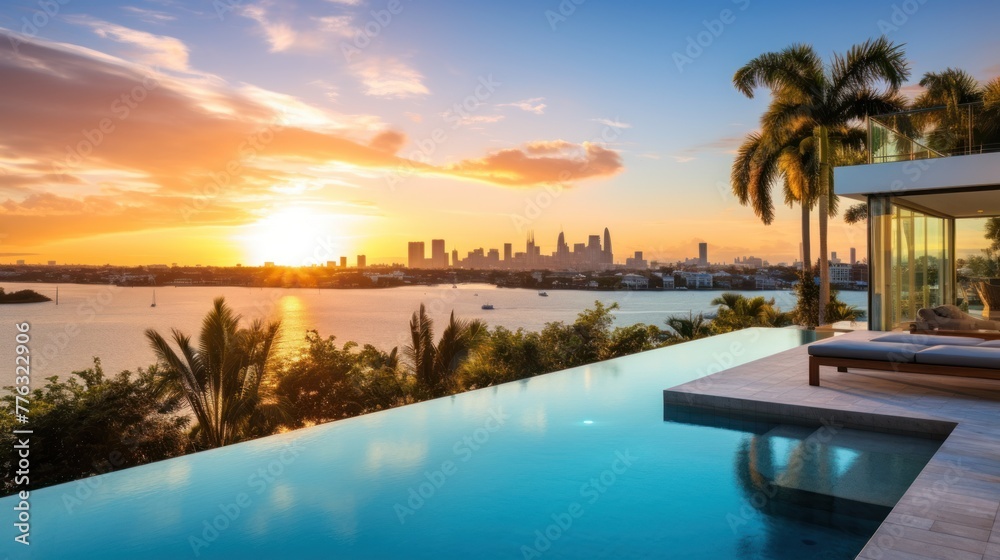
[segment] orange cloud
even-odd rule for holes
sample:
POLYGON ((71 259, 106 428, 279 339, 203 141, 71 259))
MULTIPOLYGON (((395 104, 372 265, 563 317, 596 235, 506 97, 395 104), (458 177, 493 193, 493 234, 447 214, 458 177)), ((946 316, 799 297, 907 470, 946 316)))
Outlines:
POLYGON ((623 166, 620 156, 617 152, 592 143, 574 144, 560 140, 549 142, 532 142, 519 149, 506 149, 491 154, 481 159, 467 160, 448 166, 446 172, 453 175, 509 186, 531 186, 543 184, 564 183, 592 178, 612 176, 621 171, 623 166))
MULTIPOLYGON (((614 175, 623 168, 619 153, 593 144, 574 144, 563 140, 539 142, 442 167, 411 161, 397 155, 408 141, 404 133, 385 126, 377 116, 333 113, 307 104, 291 96, 247 85, 232 87, 217 77, 184 70, 183 77, 154 73, 126 61, 80 47, 33 40, 12 40, 0 29, 0 122, 5 123, 0 145, 0 220, 4 243, 26 244, 116 232, 204 225, 233 225, 256 220, 261 209, 287 199, 287 192, 308 192, 330 184, 353 185, 346 179, 408 167, 412 172, 519 187, 614 175)), ((119 39, 140 42, 151 38, 118 34, 119 39)), ((184 51, 174 48, 179 69, 184 51)))

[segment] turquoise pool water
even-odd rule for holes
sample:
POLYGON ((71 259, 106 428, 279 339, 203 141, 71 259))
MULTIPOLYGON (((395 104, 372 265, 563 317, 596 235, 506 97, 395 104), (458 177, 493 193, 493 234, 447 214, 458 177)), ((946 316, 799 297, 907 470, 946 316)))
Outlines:
MULTIPOLYGON (((3 552, 14 558, 565 558, 852 558, 937 447, 937 442, 845 431, 816 445, 815 428, 713 419, 702 414, 673 411, 665 421, 662 389, 806 343, 810 334, 784 328, 739 332, 193 455, 32 492, 31 547, 13 544, 14 528, 5 521, 3 552)), ((4 498, 0 510, 11 520, 14 499, 4 498)))

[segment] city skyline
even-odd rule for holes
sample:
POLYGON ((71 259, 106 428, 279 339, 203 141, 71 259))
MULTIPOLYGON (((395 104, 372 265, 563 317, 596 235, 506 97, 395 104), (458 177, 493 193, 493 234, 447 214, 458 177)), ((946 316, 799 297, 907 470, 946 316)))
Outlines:
MULTIPOLYGON (((1000 45, 986 17, 969 21, 948 5, 925 3, 901 22, 892 8, 853 0, 834 12, 815 5, 792 11, 742 0, 709 5, 571 3, 572 14, 560 14, 561 5, 518 0, 456 12, 450 3, 393 4, 375 0, 220 3, 166 2, 128 10, 113 2, 58 3, 57 14, 45 14, 33 0, 15 0, 0 7, 0 74, 8 85, 0 94, 0 120, 6 124, 0 166, 0 261, 27 260, 129 265, 152 262, 297 264, 320 252, 323 261, 345 255, 368 254, 369 264, 402 262, 407 239, 463 239, 472 247, 498 247, 497 240, 522 238, 528 230, 582 232, 597 215, 615 230, 615 252, 668 262, 689 257, 691 245, 707 241, 717 263, 751 254, 773 262, 794 261, 798 254, 798 211, 779 205, 773 226, 765 226, 729 192, 729 173, 739 141, 755 130, 767 97, 748 100, 732 87, 732 73, 756 55, 808 40, 824 56, 883 33, 905 46, 913 75, 901 93, 914 97, 921 74, 959 65, 984 82, 1000 73, 990 56, 1000 45), (967 42, 930 42, 925 38, 950 33, 971 37, 967 42)), ((866 252, 864 225, 847 226, 838 218, 831 221, 829 246, 866 252)))

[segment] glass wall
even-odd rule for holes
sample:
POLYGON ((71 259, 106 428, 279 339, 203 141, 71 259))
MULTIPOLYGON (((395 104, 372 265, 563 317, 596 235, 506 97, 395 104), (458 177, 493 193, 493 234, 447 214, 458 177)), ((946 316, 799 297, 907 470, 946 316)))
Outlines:
POLYGON ((870 326, 871 330, 891 330, 895 328, 907 328, 909 324, 917 319, 919 309, 955 302, 953 220, 896 204, 892 198, 871 196, 869 200, 870 223, 871 279, 870 326))

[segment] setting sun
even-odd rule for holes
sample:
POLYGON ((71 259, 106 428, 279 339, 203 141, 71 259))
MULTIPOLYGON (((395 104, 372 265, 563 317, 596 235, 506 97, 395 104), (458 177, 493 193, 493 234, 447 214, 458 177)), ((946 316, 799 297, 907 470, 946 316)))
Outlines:
POLYGON ((328 260, 335 260, 344 251, 335 234, 336 224, 333 217, 320 214, 312 209, 300 206, 279 209, 267 215, 258 221, 246 227, 246 233, 238 236, 251 265, 259 265, 265 262, 273 262, 280 265, 296 265, 323 264, 328 260))

